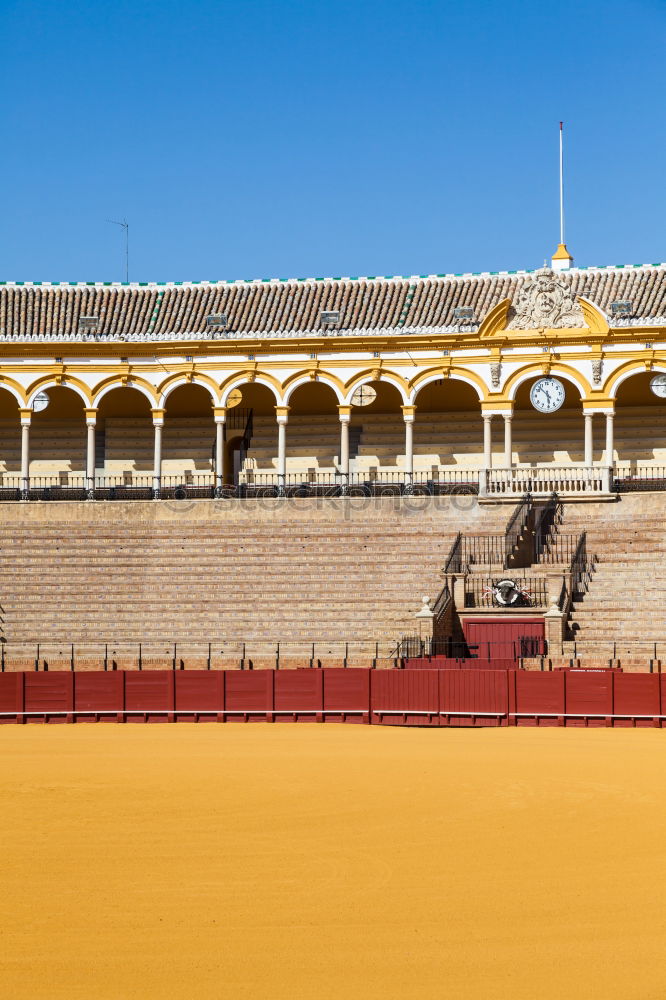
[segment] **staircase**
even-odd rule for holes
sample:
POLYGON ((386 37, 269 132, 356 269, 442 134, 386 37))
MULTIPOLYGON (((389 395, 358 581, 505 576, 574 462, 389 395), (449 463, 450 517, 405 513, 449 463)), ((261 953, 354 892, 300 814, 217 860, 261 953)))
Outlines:
POLYGON ((568 528, 586 530, 590 544, 598 558, 589 592, 574 604, 571 619, 571 634, 580 650, 608 649, 611 642, 616 642, 626 652, 628 648, 663 642, 662 658, 666 658, 666 565, 664 558, 666 551, 666 495, 658 493, 623 496, 617 504, 587 504, 567 509, 566 521, 568 528))

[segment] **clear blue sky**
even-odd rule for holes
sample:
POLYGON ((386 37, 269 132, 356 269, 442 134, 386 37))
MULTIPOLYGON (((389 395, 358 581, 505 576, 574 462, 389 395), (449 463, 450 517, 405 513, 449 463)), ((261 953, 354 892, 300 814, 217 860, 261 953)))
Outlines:
POLYGON ((434 273, 538 267, 556 248, 558 229, 557 128, 564 118, 567 149, 567 241, 579 265, 666 260, 666 3, 662 0, 563 0, 559 3, 482 0, 299 0, 198 0, 51 2, 0 0, 0 35, 2 223, 0 229, 0 280, 122 280, 122 232, 104 221, 109 218, 130 220, 130 279, 145 280, 434 273))

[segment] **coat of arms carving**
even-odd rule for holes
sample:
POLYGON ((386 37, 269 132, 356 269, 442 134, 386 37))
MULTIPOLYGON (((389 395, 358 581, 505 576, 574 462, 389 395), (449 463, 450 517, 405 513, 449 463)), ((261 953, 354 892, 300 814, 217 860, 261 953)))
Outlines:
POLYGON ((528 276, 523 283, 509 310, 507 329, 520 330, 529 330, 543 328, 555 329, 568 328, 581 328, 585 325, 582 310, 573 293, 567 279, 548 268, 543 268, 528 276))

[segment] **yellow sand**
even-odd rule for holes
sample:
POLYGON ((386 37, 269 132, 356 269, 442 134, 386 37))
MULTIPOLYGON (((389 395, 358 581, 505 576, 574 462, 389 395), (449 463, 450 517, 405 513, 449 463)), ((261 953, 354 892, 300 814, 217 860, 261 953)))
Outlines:
POLYGON ((10 998, 365 998, 660 999, 666 996, 666 732, 591 730, 438 731, 313 725, 85 726, 0 727, 0 996, 10 998))

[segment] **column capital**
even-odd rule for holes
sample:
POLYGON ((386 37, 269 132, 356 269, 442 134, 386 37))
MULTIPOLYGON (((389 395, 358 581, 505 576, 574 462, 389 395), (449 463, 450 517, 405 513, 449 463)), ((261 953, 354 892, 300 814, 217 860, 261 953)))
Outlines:
POLYGON ((276 420, 277 418, 278 423, 286 423, 288 419, 288 415, 290 410, 290 406, 275 406, 276 420))
POLYGON ((153 424, 156 426, 160 426, 163 424, 165 415, 165 408, 151 408, 151 412, 153 420, 153 424))
POLYGON ((341 422, 350 422, 351 412, 352 408, 351 405, 340 405, 339 403, 338 408, 339 418, 341 422))
POLYGON ((405 422, 413 422, 415 418, 416 409, 416 405, 402 405, 401 408, 403 414, 403 418, 405 422))
POLYGON ((31 408, 23 408, 23 407, 19 409, 20 419, 21 424, 25 426, 30 425, 32 415, 33 411, 31 408))
POLYGON ((87 425, 95 425, 98 411, 97 408, 85 408, 85 416, 87 425))
POLYGON ((226 423, 227 407, 220 407, 214 406, 213 409, 214 419, 216 423, 226 423))

